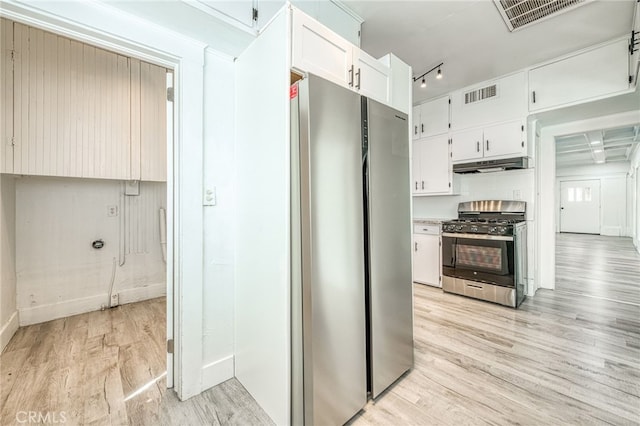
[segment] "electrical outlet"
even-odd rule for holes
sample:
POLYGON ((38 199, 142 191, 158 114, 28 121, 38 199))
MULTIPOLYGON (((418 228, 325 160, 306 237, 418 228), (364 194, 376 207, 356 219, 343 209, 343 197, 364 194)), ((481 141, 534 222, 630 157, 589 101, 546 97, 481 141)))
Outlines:
POLYGON ((210 188, 205 188, 204 192, 203 203, 204 206, 215 206, 216 204, 216 189, 217 188, 214 187, 210 188))
POLYGON ((110 303, 110 307, 115 307, 119 305, 119 294, 112 294, 111 297, 110 303))
POLYGON ((116 217, 118 214, 118 206, 116 205, 111 205, 107 206, 107 216, 110 217, 116 217))

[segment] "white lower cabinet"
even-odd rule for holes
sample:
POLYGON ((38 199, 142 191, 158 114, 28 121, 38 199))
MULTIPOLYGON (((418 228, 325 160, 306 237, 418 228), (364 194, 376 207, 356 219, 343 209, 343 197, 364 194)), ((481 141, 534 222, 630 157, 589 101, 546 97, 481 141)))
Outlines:
POLYGON ((454 133, 451 137, 451 159, 453 163, 459 163, 467 161, 473 161, 485 159, 494 159, 523 156, 527 156, 527 134, 524 120, 517 120, 509 122, 498 124, 481 128, 476 128, 454 133))
POLYGON ((447 134, 435 137, 417 140, 413 142, 412 163, 413 170, 412 191, 414 195, 440 195, 453 193, 453 176, 450 158, 449 141, 447 134))
POLYGON ((417 233, 414 233, 413 270, 413 281, 419 283, 426 284, 434 286, 441 287, 440 273, 441 265, 440 245, 439 224, 438 227, 438 234, 434 235, 417 233))

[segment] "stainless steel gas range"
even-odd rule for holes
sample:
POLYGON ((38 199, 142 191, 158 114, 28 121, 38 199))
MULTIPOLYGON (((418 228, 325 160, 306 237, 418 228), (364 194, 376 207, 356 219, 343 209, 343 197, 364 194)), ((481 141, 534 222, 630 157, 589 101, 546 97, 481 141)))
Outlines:
POLYGON ((517 308, 525 298, 527 269, 526 203, 522 201, 500 200, 484 200, 459 203, 458 208, 458 218, 442 224, 442 256, 443 268, 442 287, 444 291, 463 295, 517 308))

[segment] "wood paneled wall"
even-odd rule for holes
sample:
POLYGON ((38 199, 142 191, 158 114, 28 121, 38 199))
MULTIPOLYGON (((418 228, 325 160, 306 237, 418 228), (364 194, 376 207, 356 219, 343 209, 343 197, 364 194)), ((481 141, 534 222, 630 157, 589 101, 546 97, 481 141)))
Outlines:
POLYGON ((1 171, 16 174, 135 180, 166 180, 166 69, 15 22, 2 20, 2 49, 9 61, 2 61, 2 109, 3 139, 12 142, 5 145, 1 171), (158 119, 157 110, 164 111, 158 119))

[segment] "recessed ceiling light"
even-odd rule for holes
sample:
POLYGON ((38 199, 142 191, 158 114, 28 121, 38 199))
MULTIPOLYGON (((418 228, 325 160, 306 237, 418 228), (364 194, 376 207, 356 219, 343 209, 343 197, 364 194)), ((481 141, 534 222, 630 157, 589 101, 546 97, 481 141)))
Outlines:
POLYGON ((596 153, 600 153, 604 151, 601 149, 596 149, 592 152, 596 153))
POLYGON ((592 145, 596 145, 600 143, 600 141, 598 140, 593 140, 595 141, 591 141, 590 144, 592 145))
POLYGON ((596 161, 597 164, 601 164, 605 162, 605 160, 600 160, 596 161))

